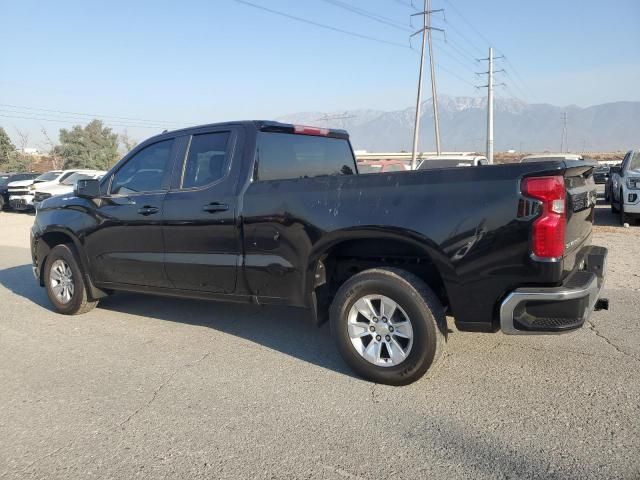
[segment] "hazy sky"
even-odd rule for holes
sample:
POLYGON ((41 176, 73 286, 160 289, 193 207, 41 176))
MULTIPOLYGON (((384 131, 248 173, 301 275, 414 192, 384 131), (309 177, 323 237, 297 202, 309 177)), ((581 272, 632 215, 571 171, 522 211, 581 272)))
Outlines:
MULTIPOLYGON (((16 140, 16 127, 31 133, 31 146, 42 146, 42 125, 56 138, 58 129, 91 118, 76 114, 99 114, 119 132, 126 128, 138 141, 168 127, 244 118, 274 118, 289 113, 312 110, 331 111, 365 108, 391 110, 405 108, 414 104, 419 56, 409 47, 411 0, 258 0, 108 1, 61 1, 0 0, 2 16, 0 70, 0 124, 16 140), (382 41, 361 38, 283 17, 246 4, 250 3, 382 41), (380 22, 338 6, 345 5, 379 16, 380 22)), ((434 26, 446 29, 447 43, 441 33, 434 32, 439 94, 484 95, 472 86, 483 82, 473 73, 484 69, 472 58, 486 55, 490 44, 509 59, 498 67, 507 69, 507 76, 498 77, 510 86, 497 92, 503 97, 517 96, 529 102, 588 105, 621 100, 640 100, 640 0, 539 0, 535 2, 496 0, 433 0, 432 8, 445 8, 446 19, 435 17, 434 26)), ((419 48, 417 37, 412 46, 419 48)))

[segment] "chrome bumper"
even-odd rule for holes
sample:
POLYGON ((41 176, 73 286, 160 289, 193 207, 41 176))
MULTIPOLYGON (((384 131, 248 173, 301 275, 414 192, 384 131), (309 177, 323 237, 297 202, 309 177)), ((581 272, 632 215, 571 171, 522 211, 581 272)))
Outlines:
POLYGON ((562 286, 545 288, 537 287, 519 288, 508 294, 500 306, 500 323, 502 332, 509 335, 557 334, 569 332, 581 327, 589 317, 597 303, 605 278, 607 250, 602 247, 588 246, 584 255, 584 269, 572 272, 565 280, 562 286))

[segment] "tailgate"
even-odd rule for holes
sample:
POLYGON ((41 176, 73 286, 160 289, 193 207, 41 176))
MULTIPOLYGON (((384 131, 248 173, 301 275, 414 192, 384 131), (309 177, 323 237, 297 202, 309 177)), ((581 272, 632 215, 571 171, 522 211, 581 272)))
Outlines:
POLYGON ((597 195, 593 174, 593 166, 582 162, 574 162, 566 161, 567 167, 564 175, 567 194, 567 222, 565 236, 565 270, 573 270, 577 252, 582 245, 589 242, 594 218, 597 195))

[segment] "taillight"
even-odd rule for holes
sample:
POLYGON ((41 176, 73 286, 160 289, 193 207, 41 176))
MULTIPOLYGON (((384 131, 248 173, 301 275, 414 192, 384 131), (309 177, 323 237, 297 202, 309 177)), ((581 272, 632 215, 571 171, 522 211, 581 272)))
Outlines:
POLYGON ((537 177, 525 178, 522 183, 522 191, 524 195, 542 201, 541 214, 532 224, 532 253, 538 258, 557 258, 563 256, 565 248, 566 202, 566 194, 563 176, 550 176, 548 177, 537 177))
POLYGON ((307 135, 325 136, 329 135, 329 129, 316 127, 304 126, 298 125, 294 125, 294 133, 298 134, 307 135))

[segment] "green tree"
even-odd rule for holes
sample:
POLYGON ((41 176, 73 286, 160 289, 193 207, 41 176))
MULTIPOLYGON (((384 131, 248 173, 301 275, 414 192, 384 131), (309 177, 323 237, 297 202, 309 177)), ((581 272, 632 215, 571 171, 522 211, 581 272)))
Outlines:
POLYGON ((0 167, 4 167, 12 158, 15 154, 16 149, 10 138, 6 132, 3 127, 0 127, 0 167))
POLYGON ((69 130, 61 128, 59 136, 60 145, 56 146, 56 152, 64 159, 64 168, 87 168, 105 170, 111 167, 118 156, 118 135, 109 128, 104 126, 101 120, 93 120, 84 127, 78 125, 69 130))

